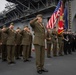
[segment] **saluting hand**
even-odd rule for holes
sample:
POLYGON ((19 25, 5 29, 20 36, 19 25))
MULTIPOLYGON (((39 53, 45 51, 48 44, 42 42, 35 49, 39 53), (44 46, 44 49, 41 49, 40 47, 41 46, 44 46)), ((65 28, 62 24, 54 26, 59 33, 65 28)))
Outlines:
POLYGON ((0 43, 1 46, 3 44, 1 43, 0 43))

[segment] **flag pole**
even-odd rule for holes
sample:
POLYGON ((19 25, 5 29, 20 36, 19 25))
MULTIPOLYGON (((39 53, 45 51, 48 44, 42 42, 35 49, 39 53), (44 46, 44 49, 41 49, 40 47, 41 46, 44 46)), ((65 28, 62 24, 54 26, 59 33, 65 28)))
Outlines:
POLYGON ((69 27, 67 28, 71 29, 72 27, 71 16, 71 1, 68 1, 69 13, 69 27))

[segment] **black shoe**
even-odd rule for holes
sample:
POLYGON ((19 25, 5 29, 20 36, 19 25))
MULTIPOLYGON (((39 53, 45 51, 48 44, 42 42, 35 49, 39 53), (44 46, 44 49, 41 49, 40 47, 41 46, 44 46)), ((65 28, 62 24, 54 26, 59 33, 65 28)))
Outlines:
POLYGON ((19 55, 22 57, 24 55, 19 55))
POLYGON ((47 58, 53 58, 51 56, 47 56, 47 58))
POLYGON ((32 61, 27 59, 26 61, 31 62, 29 61, 32 61))
POLYGON ((75 50, 74 50, 71 52, 75 52, 75 50))
POLYGON ((16 64, 16 62, 11 62, 12 64, 16 64))
POLYGON ((63 54, 59 54, 59 56, 65 56, 63 54))
POLYGON ((31 56, 29 56, 29 58, 34 58, 31 56))
POLYGON ((6 59, 2 59, 2 62, 8 61, 6 59))
POLYGON ((71 54, 72 56, 72 53, 68 53, 71 54))
POLYGON ((42 74, 42 70, 38 70, 37 73, 42 74))
POLYGON ((25 62, 27 62, 27 60, 22 61, 25 62))
POLYGON ((64 53, 64 55, 67 55, 67 53, 64 53))
POLYGON ((8 64, 12 64, 12 62, 8 62, 8 64))
POLYGON ((17 57, 16 59, 18 60, 22 58, 17 57))
POLYGON ((57 55, 52 55, 55 57, 57 57, 57 55))
POLYGON ((40 70, 43 72, 48 72, 48 70, 44 69, 40 70))

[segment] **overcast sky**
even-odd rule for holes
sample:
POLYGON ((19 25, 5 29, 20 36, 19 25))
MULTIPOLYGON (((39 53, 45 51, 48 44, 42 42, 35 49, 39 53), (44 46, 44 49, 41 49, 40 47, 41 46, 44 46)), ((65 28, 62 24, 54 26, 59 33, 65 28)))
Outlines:
POLYGON ((5 8, 5 4, 8 3, 6 0, 0 0, 0 12, 2 12, 5 8))

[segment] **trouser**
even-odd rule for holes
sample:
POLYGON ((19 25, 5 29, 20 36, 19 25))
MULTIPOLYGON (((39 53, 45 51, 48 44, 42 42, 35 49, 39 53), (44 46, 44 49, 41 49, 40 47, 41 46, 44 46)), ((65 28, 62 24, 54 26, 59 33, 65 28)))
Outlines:
POLYGON ((30 44, 29 47, 29 57, 31 57, 31 52, 32 44, 30 44))
POLYGON ((70 42, 68 45, 68 53, 71 54, 72 52, 72 44, 70 42))
POLYGON ((75 41, 75 52, 76 50, 76 39, 75 41))
POLYGON ((18 55, 22 56, 23 48, 22 44, 20 47, 20 54, 18 55))
POLYGON ((43 46, 38 45, 34 45, 35 47, 36 59, 36 64, 37 70, 39 70, 43 69, 44 64, 45 52, 45 47, 43 46))
POLYGON ((51 55, 51 43, 47 43, 47 57, 51 55))
POLYGON ((18 58, 19 58, 20 54, 20 45, 16 45, 15 52, 15 57, 18 58))
POLYGON ((53 42, 53 56, 56 56, 57 54, 57 42, 53 42))
POLYGON ((74 52, 76 49, 76 41, 74 41, 74 52))
POLYGON ((28 60, 29 56, 29 45, 23 45, 23 60, 28 60))
POLYGON ((75 42, 73 40, 72 45, 72 50, 74 53, 75 49, 75 42))
POLYGON ((4 43, 2 46, 2 60, 6 60, 7 58, 7 47, 4 43))
POLYGON ((62 41, 60 44, 59 42, 59 55, 63 55, 63 51, 64 45, 62 41))
POLYGON ((15 52, 15 46, 13 45, 7 45, 7 61, 10 62, 14 62, 15 52))
POLYGON ((0 55, 2 52, 2 45, 0 45, 0 55))
POLYGON ((67 54, 68 50, 68 43, 66 42, 64 42, 64 54, 67 54))

